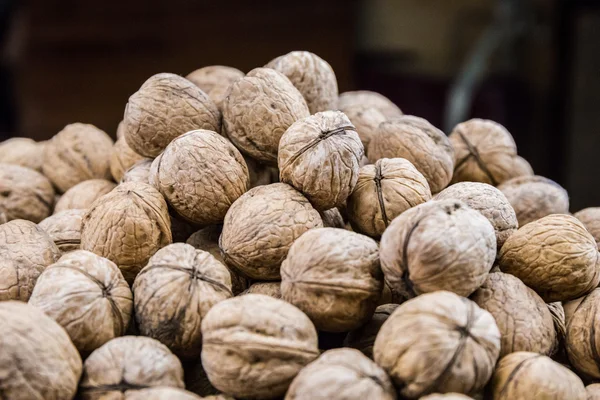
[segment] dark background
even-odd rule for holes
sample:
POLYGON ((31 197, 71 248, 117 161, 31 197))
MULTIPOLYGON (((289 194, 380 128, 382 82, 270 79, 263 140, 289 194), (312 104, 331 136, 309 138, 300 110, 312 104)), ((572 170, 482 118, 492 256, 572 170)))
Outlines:
POLYGON ((340 90, 369 89, 381 92, 398 104, 405 113, 423 116, 448 133, 449 91, 458 80, 484 36, 495 33, 486 55, 479 62, 480 78, 476 80, 463 118, 477 117, 493 119, 505 125, 515 138, 520 154, 530 161, 536 173, 554 179, 570 190, 572 210, 600 204, 600 180, 598 163, 600 143, 600 1, 554 0, 368 0, 241 1, 140 0, 104 1, 46 0, 0 1, 0 32, 3 48, 0 70, 0 135, 48 139, 69 122, 93 123, 113 136, 128 98, 149 76, 162 71, 184 75, 199 67, 214 64, 231 65, 246 72, 292 50, 311 50, 327 60, 337 73, 340 90))

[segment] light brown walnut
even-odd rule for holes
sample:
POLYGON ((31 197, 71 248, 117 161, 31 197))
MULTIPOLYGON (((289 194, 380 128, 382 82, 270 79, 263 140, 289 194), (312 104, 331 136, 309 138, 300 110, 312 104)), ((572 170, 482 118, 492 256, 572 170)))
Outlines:
POLYGON ((241 71, 233 67, 216 65, 196 69, 185 77, 192 82, 208 95, 215 104, 220 111, 221 111, 223 102, 228 93, 230 86, 239 79, 244 77, 245 74, 241 71))
POLYGON ((587 386, 586 387, 587 396, 587 400, 600 400, 600 383, 594 383, 596 384, 591 384, 587 386))
POLYGON ((277 299, 282 299, 281 286, 281 282, 255 282, 248 287, 242 294, 261 294, 270 296, 277 299))
POLYGON ((150 170, 152 165, 153 159, 146 158, 140 161, 139 161, 132 166, 126 171, 124 173, 120 183, 132 182, 136 182, 149 183, 150 170))
POLYGON ((37 142, 29 138, 20 137, 16 137, 0 142, 0 163, 7 164, 12 164, 33 169, 39 172, 41 171, 43 162, 43 156, 45 143, 41 142, 37 142))
POLYGON ((575 217, 581 221, 587 230, 591 233, 595 240, 598 246, 600 243, 600 207, 590 207, 581 210, 574 214, 575 217))
POLYGON ((571 315, 567 326, 566 345, 567 354, 570 362, 580 373, 595 380, 600 379, 600 369, 599 365, 600 361, 600 338, 598 334, 600 331, 600 289, 596 288, 582 299, 571 315))
POLYGON ((125 139, 126 138, 120 138, 115 143, 112 150, 110 161, 110 169, 112 177, 116 182, 120 182, 125 172, 135 164, 140 161, 145 159, 145 157, 138 154, 130 148, 125 139))
POLYGON ((344 346, 357 349, 358 350, 371 359, 373 358, 373 346, 377 335, 380 329, 383 324, 397 308, 399 304, 385 304, 377 307, 371 319, 362 326, 352 331, 350 331, 344 340, 344 346))
POLYGON ((54 208, 54 214, 71 209, 86 209, 90 208, 94 201, 106 194, 110 192, 116 187, 116 183, 103 179, 90 179, 82 182, 74 186, 62 195, 54 208))
POLYGON ((37 223, 50 215, 52 211, 54 203, 54 190, 49 180, 43 175, 35 170, 17 165, 0 163, 0 213, 4 214, 7 221, 19 219, 25 219, 37 223))
POLYGON ((357 104, 344 108, 342 111, 347 115, 351 122, 355 127, 366 152, 368 148, 372 138, 376 135, 377 129, 382 122, 386 121, 386 117, 378 109, 367 104, 357 104))
POLYGON ((38 224, 51 238, 62 254, 64 254, 75 250, 79 250, 81 242, 81 235, 83 215, 87 211, 79 209, 72 209, 63 211, 48 217, 38 224))
POLYGON ((385 117, 387 119, 397 118, 403 116, 402 110, 386 97, 376 92, 364 90, 352 91, 341 93, 338 99, 338 109, 344 112, 349 108, 356 105, 368 106, 376 109, 382 113, 385 117))

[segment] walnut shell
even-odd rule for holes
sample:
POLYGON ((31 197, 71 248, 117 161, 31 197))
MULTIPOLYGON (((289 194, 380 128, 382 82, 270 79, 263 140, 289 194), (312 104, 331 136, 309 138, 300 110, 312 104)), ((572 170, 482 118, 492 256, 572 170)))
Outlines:
POLYGON ((185 390, 169 387, 154 387, 130 392, 126 392, 125 397, 126 400, 206 400, 193 393, 185 390))
POLYGON ((545 356, 536 353, 526 352, 517 352, 508 355, 501 359, 494 373, 491 383, 491 390, 494 400, 525 399, 536 398, 554 400, 566 399, 573 400, 587 400, 586 391, 582 381, 578 376, 567 368, 545 356))
POLYGON ((563 302, 563 307, 565 315, 565 324, 567 327, 570 321, 570 320, 577 309, 583 300, 586 298, 587 294, 585 295, 577 298, 573 300, 563 302))
POLYGON ((342 400, 360 400, 370 398, 384 400, 396 400, 396 392, 389 378, 384 370, 357 350, 345 348, 326 351, 316 360, 306 366, 293 380, 285 397, 286 400, 324 398, 342 400))
POLYGON ((376 135, 377 129, 380 124, 387 120, 384 114, 376 108, 366 104, 356 104, 347 107, 342 110, 350 120, 355 127, 357 132, 366 151, 368 148, 372 138, 376 135))
POLYGON ((483 309, 491 313, 495 319, 501 334, 501 346, 500 357, 516 351, 528 351, 547 355, 551 355, 558 345, 557 335, 555 331, 553 318, 545 302, 532 290, 515 277, 501 272, 491 273, 483 284, 470 298, 483 309))
POLYGON ((33 169, 39 172, 41 171, 43 162, 44 143, 39 143, 29 138, 20 137, 16 137, 0 142, 0 163, 7 164, 12 164, 33 169))
POLYGON ((286 257, 290 247, 295 240, 308 230, 313 228, 322 227, 322 221, 319 214, 302 194, 289 185, 281 183, 256 187, 250 190, 233 203, 225 217, 222 233, 219 240, 219 244, 224 260, 228 266, 248 277, 257 280, 280 280, 280 265, 286 257))
POLYGON ((514 275, 535 291, 547 302, 572 300, 589 292, 600 283, 600 268, 598 248, 593 238, 576 218, 568 215, 554 214, 530 223, 522 227, 507 240, 499 253, 499 264, 502 271, 514 275))
POLYGON ((138 154, 130 148, 125 139, 126 138, 120 138, 115 143, 112 150, 110 161, 110 169, 113 179, 118 183, 122 178, 124 173, 131 167, 138 162, 145 159, 145 157, 138 154))
POLYGON ((67 126, 53 137, 44 147, 44 159, 42 171, 62 194, 80 182, 92 179, 111 179, 110 166, 110 157, 113 145, 113 141, 105 132, 90 124, 74 123, 67 126))
POLYGON ((126 171, 124 173, 120 182, 122 183, 131 182, 136 182, 149 183, 150 170, 152 165, 153 159, 146 158, 140 161, 139 161, 132 166, 126 171))
POLYGON ((205 129, 221 133, 221 115, 217 107, 207 94, 190 81, 177 75, 168 73, 159 73, 146 80, 137 92, 130 97, 124 113, 125 138, 131 149, 142 156, 153 158, 159 155, 172 140, 185 133, 197 129, 205 129))
POLYGON ((113 182, 102 179, 90 179, 82 182, 74 186, 62 195, 59 200, 58 200, 54 209, 54 214, 71 209, 89 209, 95 200, 112 191, 117 185, 113 182))
POLYGON ((585 227, 588 231, 594 238, 598 246, 600 246, 600 207, 590 207, 581 210, 574 214, 575 217, 582 222, 585 227))
POLYGON ((273 165, 277 164, 277 153, 280 139, 289 126, 298 120, 310 116, 308 107, 302 95, 284 75, 272 69, 266 68, 257 68, 232 84, 230 92, 223 104, 223 124, 228 137, 242 152, 261 162, 273 165))
POLYGON ((282 182, 288 183, 303 193, 311 202, 315 208, 322 211, 343 205, 355 186, 358 179, 359 163, 364 153, 364 149, 354 127, 343 113, 338 111, 325 111, 297 121, 289 127, 279 142, 278 164, 280 171, 280 178, 282 182))
POLYGON ((375 135, 372 139, 367 152, 371 161, 375 161, 382 158, 404 158, 411 162, 424 176, 427 180, 432 193, 437 193, 444 189, 451 180, 454 166, 452 145, 444 133, 424 119, 412 116, 403 116, 403 117, 383 122, 379 126, 375 135))
POLYGON ((124 400, 128 399, 132 391, 165 386, 184 389, 183 370, 181 363, 177 357, 171 353, 167 347, 154 339, 141 336, 125 336, 111 340, 96 350, 85 360, 83 374, 80 384, 80 395, 83 400, 107 399, 124 400))
POLYGON ((413 207, 431 199, 431 192, 426 179, 413 165, 410 161, 402 158, 396 158, 390 159, 384 158, 378 160, 373 164, 360 168, 358 181, 348 201, 347 210, 350 222, 354 230, 378 239, 394 218, 413 207))
POLYGON ((163 152, 152 162, 149 180, 161 193, 175 212, 189 222, 200 225, 204 225, 221 223, 227 211, 233 202, 249 189, 249 176, 248 169, 242 156, 236 148, 226 139, 214 132, 203 130, 197 130, 183 134, 172 141, 163 152))
POLYGON ((324 111, 336 109, 338 98, 338 88, 336 76, 331 66, 325 60, 313 53, 306 51, 293 51, 284 55, 278 57, 268 63, 265 67, 274 69, 286 76, 299 91, 303 96, 307 104, 311 114, 324 111))
POLYGON ((394 219, 382 236, 380 247, 381 266, 386 279, 392 288, 408 299, 421 294, 438 290, 448 290, 463 296, 468 296, 483 284, 493 264, 496 254, 496 239, 493 227, 485 217, 458 200, 442 200, 426 202, 410 209, 394 219))
POLYGON ((600 317, 598 310, 598 306, 600 303, 600 289, 596 288, 584 297, 572 314, 567 326, 566 345, 567 354, 570 362, 577 371, 596 380, 600 378, 600 368, 598 363, 600 362, 600 341, 597 334, 600 329, 599 325, 600 317))
POLYGON ((83 354, 88 354, 115 337, 125 334, 130 321, 133 304, 132 292, 118 268, 113 262, 86 251, 78 250, 61 257, 59 261, 45 269, 38 279, 29 301, 30 304, 38 308, 61 325, 66 330, 77 349, 83 354))
POLYGON ((117 140, 122 138, 123 136, 124 138, 125 130, 125 125, 122 119, 117 126, 116 135, 117 140))
POLYGON ((478 211, 488 219, 494 228, 497 242, 497 248, 500 249, 508 237, 510 237, 517 230, 519 226, 515 212, 505 195, 498 189, 488 184, 476 182, 460 182, 450 186, 439 193, 435 197, 436 200, 450 199, 457 199, 462 201, 470 207, 478 211))
POLYGON ((49 180, 42 174, 32 169, 16 165, 8 164, 0 164, 0 212, 4 213, 8 221, 18 219, 25 219, 37 223, 49 216, 52 211, 54 200, 54 190, 49 180))
POLYGON ((520 227, 551 214, 569 214, 569 199, 567 191, 554 181, 540 176, 522 176, 506 181, 498 187, 504 194, 512 206, 516 214, 520 227))
POLYGON ((324 226, 334 228, 346 229, 346 223, 338 208, 334 208, 320 212, 320 215, 322 219, 324 226))
POLYGON ((271 399, 282 396, 297 373, 306 365, 318 356, 317 335, 315 328, 307 316, 294 306, 282 300, 259 294, 250 294, 223 301, 215 305, 202 320, 202 363, 210 381, 217 389, 234 397, 271 399))
POLYGON ((595 383, 597 384, 591 384, 587 386, 586 387, 587 396, 587 400, 600 400, 600 383, 595 383))
POLYGON ((382 325, 396 309, 400 305, 396 304, 385 304, 377 307, 371 319, 364 325, 348 333, 344 341, 344 346, 354 348, 362 352, 363 354, 371 359, 373 358, 373 346, 377 335, 382 325))
POLYGON ((2 346, 0 357, 0 391, 3 399, 71 399, 76 395, 77 386, 82 370, 82 362, 79 354, 62 327, 41 311, 32 306, 16 301, 0 301, 0 335, 2 346))
POLYGON ((256 282, 249 286, 242 294, 261 294, 273 297, 273 298, 280 299, 282 298, 281 287, 281 282, 256 282))
POLYGON ((116 263, 119 267, 128 283, 132 283, 137 274, 157 250, 171 243, 172 239, 167 205, 161 194, 153 187, 148 184, 133 182, 119 185, 115 190, 95 201, 84 217, 81 238, 81 249, 91 251, 116 263))
POLYGON ((180 357, 197 357, 200 353, 202 338, 198 328, 209 309, 219 302, 233 296, 229 272, 226 267, 209 253, 183 243, 176 243, 164 247, 153 255, 148 264, 137 276, 133 285, 136 321, 141 334, 157 339, 180 357))
POLYGON ((470 397, 462 394, 456 393, 447 393, 443 394, 435 393, 425 396, 421 397, 420 400, 474 400, 470 397))
POLYGON ((23 220, 14 220, 0 225, 0 301, 7 300, 13 300, 28 301, 35 284, 39 276, 46 267, 59 259, 61 253, 52 240, 42 229, 32 222, 23 220))
POLYGON ((402 396, 413 398, 436 392, 453 392, 471 395, 480 391, 485 385, 492 374, 500 351, 500 333, 492 315, 469 300, 447 291, 425 294, 401 304, 384 323, 377 336, 373 349, 375 362, 387 371, 402 396))
POLYGON ((228 93, 230 86, 236 81, 246 75, 243 72, 235 68, 227 66, 215 65, 205 67, 195 70, 185 77, 192 82, 208 95, 220 111, 222 109, 222 105, 228 93))
POLYGON ((397 118, 403 116, 402 111, 391 101, 386 97, 376 92, 364 90, 352 91, 341 93, 338 99, 338 109, 344 112, 347 109, 353 106, 358 105, 368 106, 376 109, 382 113, 385 117, 387 119, 397 118))
POLYGON ((285 260, 281 266, 281 288, 282 298, 294 305, 307 314, 319 330, 330 332, 346 332, 363 325, 372 317, 383 288, 383 276, 379 263, 379 255, 377 243, 372 239, 360 234, 337 228, 316 228, 305 233, 293 243, 285 260))
POLYGON ((79 250, 81 242, 81 235, 83 215, 87 211, 79 209, 74 209, 63 211, 48 217, 37 225, 46 232, 54 242, 62 254, 77 250, 79 250))

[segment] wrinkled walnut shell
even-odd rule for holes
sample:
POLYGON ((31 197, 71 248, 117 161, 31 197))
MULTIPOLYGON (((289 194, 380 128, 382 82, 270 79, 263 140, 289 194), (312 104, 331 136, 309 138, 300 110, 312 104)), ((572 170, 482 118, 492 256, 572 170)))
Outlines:
POLYGON ((397 308, 399 304, 385 304, 377 307, 371 319, 364 325, 348 333, 344 341, 344 346, 354 348, 362 352, 366 356, 372 359, 373 357, 373 346, 377 335, 382 325, 397 308))
POLYGON ((4 214, 7 220, 24 219, 37 223, 49 216, 52 211, 54 200, 54 190, 49 180, 42 174, 32 169, 10 164, 0 164, 0 212, 4 214))
POLYGON ((600 303, 600 289, 597 288, 584 297, 580 303, 573 312, 567 325, 566 348, 570 363, 574 366, 576 370, 594 379, 600 379, 600 368, 598 363, 600 362, 600 338, 598 337, 600 317, 598 310, 598 306, 600 303))
POLYGON ((72 209, 89 209, 95 200, 112 191, 117 185, 113 182, 102 179, 93 179, 84 181, 74 186, 62 195, 59 200, 58 200, 54 209, 54 215, 62 211, 72 209))
POLYGON ((205 67, 195 70, 185 77, 192 82, 208 95, 215 104, 220 111, 221 111, 223 102, 228 93, 230 86, 239 79, 244 77, 245 74, 241 71, 233 67, 217 65, 205 67))
POLYGON ((581 210, 574 214, 575 217, 580 220, 588 231, 594 238, 597 244, 600 245, 600 207, 592 207, 581 210))
POLYGON ((586 387, 587 396, 587 400, 600 400, 600 383, 595 383, 597 384, 591 384, 587 386, 586 387))
POLYGON ((368 148, 372 138, 376 135, 377 129, 382 122, 386 121, 386 117, 376 108, 369 105, 361 104, 357 104, 345 108, 342 110, 347 116, 355 127, 357 132, 366 151, 368 148))
POLYGON ((45 143, 39 143, 29 138, 17 137, 0 142, 0 163, 18 165, 33 169, 39 172, 41 171, 43 162, 43 156, 45 143))
POLYGON ((77 250, 79 250, 81 242, 81 234, 83 217, 86 211, 79 209, 73 209, 71 210, 65 210, 48 217, 38 224, 51 238, 62 254, 77 250))
POLYGON ((273 298, 280 299, 282 298, 281 287, 281 282, 256 282, 249 286, 242 294, 261 294, 273 297, 273 298))
POLYGON ((402 110, 386 97, 376 92, 362 90, 360 91, 352 91, 341 93, 338 99, 338 109, 344 112, 349 108, 356 105, 366 106, 374 108, 381 112, 385 117, 387 119, 397 118, 403 116, 402 110))
POLYGON ((124 173, 120 183, 132 182, 136 182, 149 183, 150 170, 152 165, 153 159, 149 159, 145 158, 132 166, 126 171, 124 173))
POLYGON ((145 157, 138 154, 130 148, 125 139, 126 138, 120 138, 114 144, 110 160, 110 169, 113 179, 117 182, 121 181, 124 173, 131 167, 138 162, 145 159, 145 157))

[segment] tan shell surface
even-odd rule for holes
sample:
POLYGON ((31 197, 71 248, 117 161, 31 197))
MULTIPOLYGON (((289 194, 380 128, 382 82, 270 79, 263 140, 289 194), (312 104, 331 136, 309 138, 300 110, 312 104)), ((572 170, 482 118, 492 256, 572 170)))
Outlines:
POLYGON ((414 166, 410 161, 402 158, 378 159, 374 164, 364 166, 360 169, 358 181, 348 201, 347 210, 350 222, 354 230, 378 239, 394 218, 411 208, 431 199, 431 192, 426 179, 414 166))
POLYGON ((501 334, 501 348, 500 357, 518 351, 526 351, 549 355, 557 348, 557 335, 555 331, 553 318, 545 302, 532 290, 515 277, 501 272, 491 273, 483 284, 470 298, 483 309, 491 313, 496 321, 501 334))
POLYGON ((281 282, 255 282, 248 287, 242 294, 261 294, 273 297, 273 298, 280 299, 282 298, 281 287, 281 282))
POLYGON ((1 163, 0 166, 0 213, 4 213, 8 221, 18 219, 25 219, 37 223, 47 217, 51 214, 54 202, 54 190, 49 180, 43 175, 35 170, 17 165, 1 163))
POLYGON ((295 240, 308 230, 323 226, 320 215, 303 195, 292 187, 283 183, 255 187, 239 198, 230 208, 225 217, 223 228, 219 243, 226 264, 247 277, 257 280, 280 280, 280 265, 286 257, 290 247, 295 240))
POLYGON ((122 183, 131 182, 136 182, 149 183, 150 170, 152 165, 153 159, 145 158, 131 166, 127 171, 125 171, 120 182, 122 183))
POLYGON ((425 396, 421 397, 420 400, 473 400, 473 398, 462 394, 456 393, 447 393, 443 394, 435 393, 425 396))
POLYGON ((591 233, 595 240, 598 246, 600 243, 600 207, 590 207, 581 210, 574 214, 575 217, 581 221, 587 230, 591 233))
POLYGON ((20 137, 16 137, 0 142, 0 163, 7 164, 14 164, 33 169, 39 172, 42 169, 44 149, 45 143, 39 143, 29 138, 20 137))
POLYGON ((396 393, 391 381, 386 372, 371 360, 355 349, 342 348, 326 351, 317 359, 303 368, 293 381, 285 397, 286 400, 303 399, 314 399, 318 398, 344 400, 358 400, 369 399, 396 400, 396 393))
POLYGON ((478 307, 474 302, 446 291, 425 294, 401 304, 383 324, 375 341, 373 352, 375 362, 389 374, 402 397, 415 398, 435 392, 453 392, 471 395, 480 391, 485 385, 492 374, 500 351, 500 333, 492 315, 478 307))
POLYGON ((396 105, 386 97, 379 93, 365 90, 361 90, 359 91, 351 91, 342 93, 339 95, 337 108, 344 112, 347 109, 353 106, 358 105, 368 106, 376 109, 384 115, 386 119, 390 119, 403 116, 403 114, 399 107, 396 105))
POLYGON ((494 228, 497 241, 497 248, 500 249, 508 237, 510 237, 518 228, 519 224, 514 210, 505 195, 498 189, 488 184, 477 182, 459 182, 448 187, 435 196, 435 200, 452 199, 457 199, 462 201, 470 207, 478 211, 488 219, 494 228))
POLYGON ((562 350, 564 346, 563 346, 566 335, 566 320, 565 311, 563 306, 561 302, 553 302, 551 303, 547 303, 547 306, 550 312, 552 317, 557 339, 558 347, 555 352, 555 353, 562 350))
POLYGON ((197 357, 200 353, 202 341, 200 327, 202 320, 213 306, 221 301, 232 297, 230 274, 226 267, 206 251, 196 250, 193 246, 182 243, 175 243, 165 247, 154 254, 145 268, 140 271, 133 285, 136 321, 141 334, 158 340, 180 357, 197 357))
POLYGON ((126 400, 133 390, 141 390, 152 387, 163 387, 165 386, 184 389, 183 370, 180 360, 169 351, 167 347, 154 339, 141 336, 125 336, 111 340, 96 350, 85 360, 83 374, 80 384, 80 395, 83 400, 96 400, 103 399, 126 400))
POLYGON ((587 400, 600 400, 600 383, 594 383, 596 384, 591 384, 587 386, 586 387, 587 397, 588 395, 587 400))
POLYGON ((284 133, 295 121, 309 116, 310 112, 302 95, 284 75, 270 68, 256 68, 248 73, 245 77, 238 80, 231 86, 231 90, 223 104, 223 121, 225 132, 234 145, 244 153, 259 161, 272 165, 277 164, 277 154, 280 139, 284 133))
POLYGON ((0 391, 3 399, 70 399, 75 396, 79 379, 82 371, 82 362, 79 354, 71 342, 66 332, 56 322, 34 307, 18 301, 0 301, 0 336, 2 351, 0 351, 0 391))
POLYGON ((146 80, 137 92, 130 97, 124 113, 125 138, 131 149, 140 155, 151 158, 158 156, 173 139, 187 132, 197 129, 205 129, 221 133, 221 113, 207 94, 190 81, 180 76, 169 73, 159 73, 146 80))
POLYGON ((294 305, 307 314, 319 330, 329 332, 345 332, 360 327, 372 317, 383 288, 383 275, 380 268, 378 247, 376 242, 369 237, 345 230, 334 228, 316 228, 305 233, 293 243, 285 260, 281 266, 281 288, 282 298, 294 305))
POLYGON ((499 264, 502 271, 514 275, 539 294, 546 302, 563 301, 571 300, 586 294, 595 288, 600 281, 600 266, 598 249, 594 239, 577 219, 569 215, 553 214, 530 223, 522 227, 507 240, 499 253, 499 264))
POLYGON ((55 214, 45 219, 38 224, 50 237, 58 248, 63 254, 80 249, 81 239, 82 221, 86 210, 78 209, 68 209, 55 214))
POLYGON ((381 266, 387 281, 392 288, 407 298, 438 290, 447 290, 467 297, 482 285, 492 267, 496 254, 496 239, 493 227, 485 217, 458 200, 441 200, 427 202, 410 209, 394 219, 382 236, 380 247, 381 266))
POLYGON ((112 191, 116 186, 115 182, 103 179, 90 179, 82 182, 74 186, 62 195, 59 200, 58 200, 54 209, 54 215, 62 211, 72 209, 89 209, 95 200, 112 191))
POLYGON ((600 378, 600 335, 597 333, 600 332, 600 289, 596 288, 582 299, 580 303, 573 312, 567 325, 566 348, 570 363, 574 366, 577 371, 596 380, 600 378))
POLYGON ((325 111, 297 121, 289 127, 279 142, 278 163, 281 181, 290 184, 305 195, 317 210, 326 210, 344 205, 345 201, 352 192, 358 179, 359 164, 365 152, 359 137, 350 121, 341 111, 325 111))
POLYGON ((297 308, 285 301, 258 294, 248 294, 223 301, 214 306, 202 321, 203 344, 201 357, 202 363, 210 381, 218 390, 236 397, 265 398, 276 398, 284 394, 292 380, 302 368, 318 356, 318 341, 316 329, 309 318, 297 308))
POLYGON ((90 124, 74 123, 67 126, 48 141, 44 148, 44 159, 42 171, 62 194, 80 182, 92 179, 111 179, 110 166, 110 157, 113 145, 113 141, 105 132, 90 124))
POLYGON ((303 96, 307 104, 311 114, 324 111, 336 109, 338 98, 338 88, 336 76, 331 66, 325 60, 313 53, 306 51, 293 51, 276 58, 267 64, 266 67, 274 69, 286 76, 299 91, 303 96))
POLYGON ((248 169, 242 156, 236 148, 226 139, 214 132, 203 130, 197 130, 183 134, 172 141, 161 155, 153 161, 149 178, 151 183, 158 189, 178 215, 191 223, 202 225, 222 223, 224 217, 231 204, 247 191, 250 183, 248 169))
POLYGON ((166 202, 160 193, 149 184, 131 182, 120 185, 113 191, 97 200, 87 212, 83 220, 83 227, 81 237, 81 249, 93 252, 114 262, 121 270, 128 283, 132 282, 137 274, 157 250, 171 243, 172 239, 170 228, 170 221, 166 202))
POLYGON ((540 176, 522 176, 506 181, 498 187, 504 194, 513 207, 521 227, 531 222, 551 214, 569 214, 569 199, 567 191, 554 181, 540 176))
POLYGON ((366 151, 368 148, 371 140, 376 134, 378 126, 383 122, 386 121, 385 115, 378 109, 367 104, 356 104, 347 107, 342 110, 347 116, 355 127, 357 132, 366 151))
POLYGON ((386 121, 380 124, 375 135, 372 139, 367 152, 372 162, 382 158, 404 158, 411 162, 416 168, 427 180, 432 193, 437 193, 444 189, 452 179, 454 164, 454 155, 452 147, 448 138, 444 133, 422 118, 411 116, 404 116, 396 119, 386 121))
POLYGON ((117 182, 121 181, 124 173, 131 167, 139 161, 140 161, 146 158, 138 154, 130 148, 125 139, 126 138, 119 138, 115 143, 112 150, 110 161, 110 169, 113 179, 117 182))
POLYGON ((39 276, 45 268, 59 259, 61 253, 52 240, 42 229, 32 222, 23 220, 14 220, 0 225, 0 301, 7 300, 18 300, 27 302, 39 276))
POLYGON ((177 388, 167 387, 157 387, 132 391, 125 393, 125 400, 202 400, 204 399, 191 392, 177 388))
POLYGON ((529 352, 517 352, 508 355, 501 359, 494 373, 490 386, 494 400, 537 399, 560 400, 564 399, 575 400, 586 400, 587 396, 584 384, 578 376, 567 368, 545 356, 529 352))
POLYGON ((246 76, 243 72, 233 67, 218 65, 213 65, 194 70, 185 77, 192 82, 208 95, 215 104, 219 110, 221 110, 223 101, 224 101, 230 87, 235 81, 246 76))
POLYGON ((349 332, 344 341, 344 346, 354 348, 362 352, 363 354, 371 359, 373 358, 373 346, 377 335, 382 325, 397 308, 399 304, 385 304, 377 307, 371 319, 361 327, 349 332))
POLYGON ((49 266, 40 276, 29 300, 30 304, 41 310, 64 328, 81 354, 88 354, 115 337, 125 334, 131 317, 133 303, 132 292, 117 266, 113 262, 86 251, 79 250, 70 253, 60 258, 58 262, 49 266))
POLYGON ((586 298, 587 294, 573 300, 562 302, 565 315, 565 323, 567 327, 570 321, 570 320, 577 309, 583 300, 586 298))

